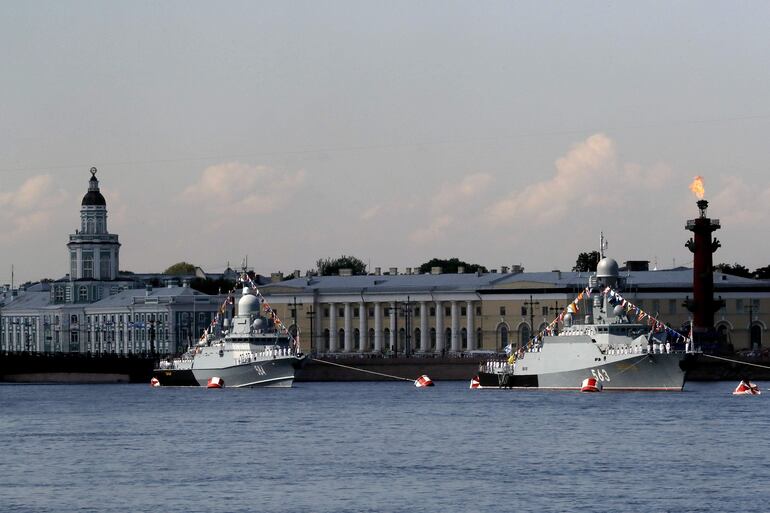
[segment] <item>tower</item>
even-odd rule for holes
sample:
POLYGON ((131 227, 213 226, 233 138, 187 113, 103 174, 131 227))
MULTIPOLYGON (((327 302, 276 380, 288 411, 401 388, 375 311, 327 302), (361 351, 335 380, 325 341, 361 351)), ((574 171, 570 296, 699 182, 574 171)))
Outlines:
POLYGON ((713 295, 714 288, 713 273, 713 254, 722 244, 714 237, 712 241, 712 233, 720 228, 719 220, 707 218, 706 212, 708 205, 708 201, 702 199, 696 202, 700 212, 699 218, 687 220, 686 229, 693 232, 694 236, 684 245, 694 254, 693 277, 693 300, 688 299, 685 304, 689 311, 693 313, 693 337, 698 344, 715 342, 714 315, 725 303, 721 300, 714 300, 713 295))
POLYGON ((90 171, 91 175, 87 192, 82 199, 80 212, 81 222, 80 228, 70 235, 68 244, 70 264, 70 280, 114 280, 118 278, 119 260, 119 248, 118 235, 110 234, 107 229, 107 216, 106 201, 99 188, 99 182, 96 177, 97 169, 93 166, 90 171))

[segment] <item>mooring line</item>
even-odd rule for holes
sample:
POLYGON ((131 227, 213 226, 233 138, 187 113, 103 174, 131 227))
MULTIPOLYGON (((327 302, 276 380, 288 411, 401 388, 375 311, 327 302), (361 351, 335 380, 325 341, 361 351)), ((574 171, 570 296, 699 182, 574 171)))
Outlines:
POLYGON ((386 377, 394 379, 406 381, 412 383, 415 381, 412 379, 396 376, 378 372, 362 369, 351 366, 331 362, 314 358, 311 358, 313 361, 326 364, 340 367, 357 371, 372 374, 386 377))
POLYGON ((766 369, 770 369, 770 366, 761 365, 743 361, 730 359, 722 357, 702 353, 702 356, 705 356, 711 358, 722 360, 729 362, 758 367, 766 369))

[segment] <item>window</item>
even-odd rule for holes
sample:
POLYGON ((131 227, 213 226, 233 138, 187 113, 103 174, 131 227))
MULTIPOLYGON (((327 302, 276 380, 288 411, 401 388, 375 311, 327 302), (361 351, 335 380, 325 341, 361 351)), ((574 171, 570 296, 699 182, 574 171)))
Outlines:
POLYGON ((109 252, 102 251, 100 255, 100 279, 110 279, 110 264, 111 260, 109 252))
POLYGON ((70 252, 70 261, 71 259, 70 265, 71 263, 70 274, 71 278, 76 279, 77 277, 77 254, 75 251, 71 251, 73 252, 70 252))
POLYGON ((465 307, 461 307, 461 316, 466 316, 467 314, 467 308, 465 307))
POLYGON ((445 316, 447 317, 451 316, 451 307, 445 307, 445 316))
POLYGON ((542 315, 544 316, 548 316, 549 314, 549 307, 545 306, 543 306, 542 309, 542 315))
POLYGON ((88 292, 87 287, 83 286, 79 287, 79 296, 78 294, 79 301, 87 301, 88 297, 88 292))
POLYGON ((359 307, 358 309, 357 307, 353 309, 353 316, 355 317, 359 317, 359 307))
POLYGON ((64 291, 64 287, 62 286, 58 286, 56 287, 55 288, 55 302, 59 303, 64 301, 65 296, 64 291))
POLYGON ((83 271, 82 278, 93 278, 93 268, 94 260, 93 251, 88 250, 82 252, 83 264, 83 271))
POLYGON ((742 299, 736 299, 736 313, 744 313, 744 304, 742 299))
POLYGON ((522 306, 521 309, 521 314, 522 316, 526 316, 527 314, 527 308, 526 306, 522 306))
POLYGON ((328 318, 330 314, 330 309, 328 308, 324 308, 323 311, 324 318, 328 318))
POLYGON ((675 299, 672 299, 668 300, 668 313, 671 314, 675 314, 676 312, 676 301, 675 299))
POLYGON ((436 308, 434 307, 430 307, 429 310, 429 316, 431 317, 435 317, 436 312, 436 308))
POLYGON ((344 308, 339 308, 338 311, 338 317, 344 317, 344 308))
POLYGON ((499 312, 500 316, 505 316, 506 314, 506 307, 504 306, 500 306, 499 308, 499 312))
POLYGON ((372 307, 371 306, 368 310, 368 316, 370 317, 374 317, 374 308, 372 307))
POLYGON ((482 315, 482 311, 481 306, 477 306, 476 309, 476 314, 477 316, 481 316, 482 315))

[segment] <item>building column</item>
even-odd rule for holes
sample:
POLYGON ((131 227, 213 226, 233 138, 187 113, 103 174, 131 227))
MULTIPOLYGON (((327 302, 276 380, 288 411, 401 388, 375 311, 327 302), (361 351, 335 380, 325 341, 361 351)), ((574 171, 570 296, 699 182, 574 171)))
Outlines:
POLYGON ((368 311, 366 303, 362 300, 359 304, 359 329, 360 335, 359 342, 359 352, 363 353, 371 349, 368 346, 368 311))
POLYGON ((350 352, 353 350, 352 317, 352 307, 351 303, 345 303, 344 306, 344 352, 350 352))
POLYGON ((335 303, 328 303, 330 311, 329 312, 329 328, 330 336, 329 347, 329 351, 333 353, 338 351, 337 309, 335 303))
POLYGON ((430 337, 428 319, 428 310, 426 301, 420 301, 420 328, 421 332, 420 343, 420 352, 428 352, 430 344, 430 337))
POLYGON ((374 351, 378 353, 382 352, 383 344, 383 329, 382 306, 380 302, 374 302, 374 320, 375 324, 374 345, 374 351))
POLYGON ((440 300, 435 302, 436 314, 435 322, 436 338, 436 350, 439 354, 443 353, 445 349, 444 330, 444 309, 443 304, 440 300))
POLYGON ((316 301, 314 305, 314 315, 312 321, 314 324, 311 328, 312 335, 311 337, 310 352, 321 353, 323 352, 323 346, 322 313, 322 306, 320 302, 316 301))
POLYGON ((397 331, 396 308, 396 302, 391 302, 390 305, 390 350, 395 352, 397 345, 397 331))
POLYGON ((474 305, 472 301, 467 301, 466 309, 467 315, 467 324, 468 350, 476 350, 476 342, 474 320, 475 320, 474 315, 474 305))
POLYGON ((451 350, 458 353, 461 349, 460 344, 460 324, 459 307, 457 301, 451 301, 451 350))

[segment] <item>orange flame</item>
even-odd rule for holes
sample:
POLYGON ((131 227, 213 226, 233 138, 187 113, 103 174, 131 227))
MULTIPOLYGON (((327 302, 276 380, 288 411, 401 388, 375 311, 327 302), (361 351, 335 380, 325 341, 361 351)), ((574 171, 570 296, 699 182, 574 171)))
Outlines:
POLYGON ((693 182, 689 185, 689 189, 695 194, 698 199, 703 199, 705 191, 703 184, 703 180, 701 176, 695 176, 693 182))

